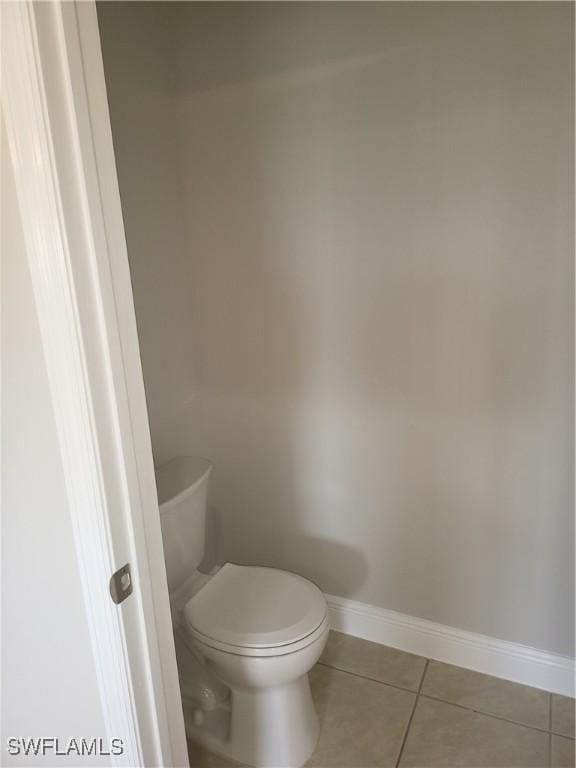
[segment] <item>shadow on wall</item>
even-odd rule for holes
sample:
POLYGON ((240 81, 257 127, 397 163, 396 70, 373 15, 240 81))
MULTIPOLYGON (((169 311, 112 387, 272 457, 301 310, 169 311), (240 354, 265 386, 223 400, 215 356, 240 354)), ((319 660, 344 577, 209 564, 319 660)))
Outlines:
MULTIPOLYGON (((241 565, 254 565, 278 568, 297 573, 313 582, 325 592, 336 596, 352 597, 365 583, 369 570, 367 559, 360 551, 342 543, 328 538, 318 538, 285 532, 277 534, 282 544, 284 555, 275 550, 267 558, 263 550, 260 555, 246 558, 231 558, 231 561, 241 565)), ((213 506, 210 510, 207 537, 208 542, 206 555, 199 570, 209 572, 213 566, 227 560, 216 555, 214 543, 220 539, 215 538, 214 519, 218 515, 213 506)))

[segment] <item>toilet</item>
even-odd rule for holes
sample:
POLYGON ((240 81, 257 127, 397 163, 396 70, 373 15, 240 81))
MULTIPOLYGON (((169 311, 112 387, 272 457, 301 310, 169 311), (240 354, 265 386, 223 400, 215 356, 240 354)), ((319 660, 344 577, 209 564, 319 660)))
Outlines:
POLYGON ((314 750, 319 735, 319 723, 310 692, 308 673, 323 652, 329 629, 326 600, 314 584, 301 576, 274 568, 227 563, 207 574, 198 571, 204 552, 207 492, 212 466, 208 460, 194 457, 178 457, 158 468, 156 474, 162 533, 185 719, 187 732, 192 739, 209 750, 247 765, 271 768, 297 768, 306 762, 314 750))

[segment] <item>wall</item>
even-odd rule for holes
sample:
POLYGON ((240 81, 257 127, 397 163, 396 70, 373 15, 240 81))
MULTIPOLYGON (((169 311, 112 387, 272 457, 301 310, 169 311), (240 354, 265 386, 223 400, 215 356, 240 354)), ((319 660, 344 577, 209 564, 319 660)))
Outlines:
MULTIPOLYGON (((75 578, 77 563, 49 391, 8 150, 3 137, 2 150, 2 449, 2 706, 2 765, 55 765, 55 756, 8 756, 5 741, 10 737, 59 737, 63 749, 71 738, 106 736, 80 583, 75 578)), ((110 765, 109 758, 73 757, 74 765, 110 765)))
POLYGON ((173 34, 177 21, 170 3, 141 2, 111 3, 98 3, 98 17, 113 130, 113 137, 127 241, 134 294, 139 296, 135 303, 151 431, 153 435, 170 432, 194 394, 194 356, 191 351, 191 330, 193 326, 189 298, 190 277, 184 244, 186 212, 183 203, 177 148, 176 107, 173 92, 175 77, 173 34))
MULTIPOLYGON (((135 250, 130 241, 158 238, 158 217, 132 215, 128 198, 133 181, 124 156, 128 140, 147 131, 130 116, 115 118, 131 101, 116 101, 117 64, 108 61, 110 96, 139 322, 152 318, 163 328, 166 360, 190 363, 190 393, 177 390, 175 373, 148 403, 153 413, 161 400, 174 414, 151 420, 155 452, 159 461, 179 452, 199 453, 214 459, 212 524, 224 559, 290 568, 316 580, 325 591, 450 625, 572 656, 574 644, 573 397, 573 146, 573 10, 569 4, 185 3, 166 12, 174 71, 168 124, 178 130, 178 157, 170 183, 179 185, 185 236, 169 255, 135 250), (141 270, 167 270, 179 290, 153 292, 139 288, 141 270), (186 342, 172 339, 162 313, 189 311, 186 342)), ((141 329, 145 377, 152 382, 158 374, 141 329)), ((104 9, 120 26, 127 9, 109 3, 104 9)), ((163 150, 151 139, 135 164, 163 150)))

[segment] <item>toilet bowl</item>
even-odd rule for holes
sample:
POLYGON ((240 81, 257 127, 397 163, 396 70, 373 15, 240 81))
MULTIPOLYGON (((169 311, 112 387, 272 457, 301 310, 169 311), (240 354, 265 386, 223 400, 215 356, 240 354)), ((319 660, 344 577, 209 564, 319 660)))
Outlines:
POLYGON ((193 643, 217 677, 230 688, 230 729, 227 743, 210 746, 244 763, 261 766, 301 766, 308 759, 317 741, 319 729, 318 721, 311 697, 307 673, 320 657, 328 635, 326 604, 322 594, 314 585, 299 576, 270 568, 243 566, 226 563, 186 605, 184 611, 186 625, 193 643))
POLYGON ((202 678, 202 693, 190 694, 184 705, 186 728, 190 737, 208 749, 247 765, 297 768, 305 763, 313 751, 319 734, 319 723, 310 692, 308 673, 322 653, 329 631, 326 602, 320 590, 301 576, 274 568, 226 563, 209 575, 199 573, 196 569, 203 555, 207 484, 212 465, 207 461, 182 456, 157 469, 157 478, 164 545, 174 627, 201 665, 201 670, 178 663, 182 689, 194 691, 194 677, 202 678), (206 695, 206 671, 212 674, 218 695, 206 695), (221 695, 223 683, 229 694, 225 697, 221 695), (217 702, 209 706, 201 702, 217 702))

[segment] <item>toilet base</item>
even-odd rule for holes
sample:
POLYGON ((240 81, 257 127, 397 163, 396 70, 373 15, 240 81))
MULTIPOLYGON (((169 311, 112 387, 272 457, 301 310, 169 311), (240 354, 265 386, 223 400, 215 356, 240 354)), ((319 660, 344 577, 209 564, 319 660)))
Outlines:
POLYGON ((257 768, 301 768, 313 753, 319 734, 319 721, 313 704, 307 673, 296 680, 276 687, 231 689, 230 709, 224 708, 201 724, 195 724, 192 716, 186 712, 186 729, 191 739, 210 751, 257 768), (227 738, 218 737, 217 732, 222 732, 223 719, 227 720, 227 738))

